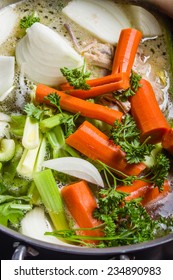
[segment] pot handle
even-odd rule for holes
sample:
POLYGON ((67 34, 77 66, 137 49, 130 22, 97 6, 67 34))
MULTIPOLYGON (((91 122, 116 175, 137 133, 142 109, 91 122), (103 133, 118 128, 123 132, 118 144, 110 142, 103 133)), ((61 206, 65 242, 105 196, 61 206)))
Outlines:
POLYGON ((30 247, 26 247, 25 245, 21 245, 21 244, 17 242, 18 243, 14 243, 15 250, 12 256, 12 260, 23 260, 28 256, 32 256, 34 257, 39 255, 39 252, 34 249, 30 247))

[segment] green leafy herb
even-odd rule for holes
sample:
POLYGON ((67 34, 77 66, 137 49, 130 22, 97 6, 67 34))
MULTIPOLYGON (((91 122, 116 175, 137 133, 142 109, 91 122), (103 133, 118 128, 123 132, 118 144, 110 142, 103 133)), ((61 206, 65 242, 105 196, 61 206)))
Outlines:
POLYGON ((141 143, 140 140, 140 132, 138 129, 134 120, 130 115, 126 115, 120 124, 117 120, 115 123, 115 128, 114 126, 111 130, 111 137, 116 145, 120 145, 122 149, 126 154, 126 158, 127 162, 131 164, 133 163, 137 163, 141 162, 145 160, 145 156, 149 156, 151 152, 154 148, 154 146, 150 144, 147 144, 147 142, 148 138, 145 142, 141 143))
POLYGON ((33 208, 32 207, 29 203, 29 198, 27 197, 19 197, 17 198, 12 196, 4 195, 0 195, 0 224, 5 225, 3 226, 8 226, 15 229, 19 229, 21 219, 23 218, 27 211, 31 210, 33 208))
POLYGON ((31 15, 25 16, 20 20, 20 25, 21 29, 24 29, 25 30, 30 27, 36 22, 40 22, 40 18, 39 18, 37 13, 35 12, 34 11, 31 15))
POLYGON ((148 175, 149 179, 155 186, 159 188, 160 192, 161 191, 165 180, 166 178, 167 180, 170 168, 170 162, 168 158, 161 152, 157 154, 155 158, 155 162, 153 166, 152 166, 148 175))
POLYGON ((130 87, 126 90, 114 94, 114 97, 118 100, 125 101, 129 98, 128 97, 135 95, 136 91, 137 93, 138 88, 142 86, 140 83, 139 83, 142 77, 142 76, 139 75, 133 71, 131 71, 130 82, 130 87))
POLYGON ((129 176, 125 174, 118 170, 116 170, 108 166, 104 163, 98 160, 97 162, 99 163, 98 167, 97 167, 100 172, 102 171, 103 173, 108 187, 111 188, 113 186, 115 188, 117 187, 117 183, 120 182, 124 185, 130 185, 134 182, 133 181, 138 179, 138 177, 136 176, 129 176), (115 176, 115 174, 119 175, 119 177, 117 176, 115 176), (113 181, 113 183, 110 182, 113 181))
POLYGON ((29 103, 25 105, 24 108, 24 112, 27 113, 28 116, 33 118, 37 120, 40 120, 42 117, 44 113, 44 110, 40 108, 37 106, 36 107, 33 103, 29 103))
POLYGON ((75 115, 64 113, 63 112, 60 105, 60 96, 58 94, 54 93, 50 93, 47 97, 44 97, 51 102, 50 103, 56 107, 61 114, 60 123, 58 124, 64 124, 64 131, 65 137, 67 137, 72 133, 74 132, 76 126, 75 123, 76 119, 79 117, 80 113, 75 114, 75 115))
POLYGON ((62 112, 62 110, 60 104, 60 96, 55 92, 50 93, 47 97, 46 95, 45 99, 50 101, 50 104, 54 105, 58 110, 61 114, 62 112))
POLYGON ((70 85, 74 87, 76 89, 81 89, 86 90, 90 89, 90 87, 86 82, 86 80, 90 77, 91 73, 89 71, 85 71, 85 62, 84 65, 82 67, 73 69, 72 70, 65 67, 60 69, 64 77, 66 77, 66 78, 70 85))

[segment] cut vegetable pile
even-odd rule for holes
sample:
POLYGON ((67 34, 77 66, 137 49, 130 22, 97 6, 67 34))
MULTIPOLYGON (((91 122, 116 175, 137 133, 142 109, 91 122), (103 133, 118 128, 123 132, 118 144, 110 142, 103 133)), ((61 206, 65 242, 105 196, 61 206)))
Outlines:
MULTIPOLYGON (((0 36, 0 188, 0 224, 33 238, 60 245, 102 248, 134 244, 151 240, 173 231, 173 206, 166 217, 161 216, 164 211, 163 198, 169 204, 173 192, 171 166, 173 153, 172 102, 171 92, 173 68, 171 59, 173 51, 170 32, 166 26, 159 23, 160 15, 152 14, 143 8, 128 4, 120 5, 112 1, 80 0, 64 1, 62 6, 57 8, 58 17, 53 18, 55 8, 52 0, 43 5, 45 14, 49 6, 49 16, 40 15, 38 10, 27 9, 22 17, 20 13, 24 4, 29 4, 28 0, 0 11, 0 24, 8 14, 12 16, 10 20, 0 36), (8 41, 15 39, 15 43, 10 45, 12 51, 4 55, 3 46, 7 49, 8 41), (165 45, 168 51, 165 54, 165 45), (143 74, 145 68, 148 72, 143 74)), ((34 7, 39 7, 39 0, 34 0, 34 7)))

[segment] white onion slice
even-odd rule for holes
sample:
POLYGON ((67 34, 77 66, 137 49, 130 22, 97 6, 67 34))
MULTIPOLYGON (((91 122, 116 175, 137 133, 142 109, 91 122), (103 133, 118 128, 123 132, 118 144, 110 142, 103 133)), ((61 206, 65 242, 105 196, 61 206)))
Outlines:
POLYGON ((116 44, 118 41, 121 29, 127 28, 131 26, 131 24, 126 14, 120 7, 120 6, 110 1, 100 0, 99 1, 95 0, 73 0, 61 11, 72 20, 90 32, 103 41, 113 44, 116 44))
POLYGON ((57 171, 73 176, 87 181, 102 187, 104 187, 104 184, 101 176, 97 169, 94 165, 87 161, 83 159, 72 157, 64 157, 62 158, 58 158, 50 160, 44 161, 42 166, 45 167, 56 170, 57 171))
POLYGON ((37 83, 43 83, 50 86, 56 86, 66 81, 61 72, 59 68, 67 67, 71 69, 76 68, 82 66, 84 61, 82 57, 73 49, 68 41, 63 37, 48 27, 42 24, 37 22, 27 29, 27 33, 19 42, 16 47, 16 59, 19 66, 23 68, 24 73, 33 81, 37 83))
POLYGON ((142 32, 144 37, 152 37, 162 35, 163 33, 161 26, 155 16, 152 14, 147 10, 142 7, 134 5, 130 5, 128 9, 131 16, 134 27, 142 32))
MULTIPOLYGON (((25 235, 29 237, 43 241, 60 245, 66 245, 68 244, 64 242, 60 240, 53 236, 44 235, 45 232, 52 232, 53 229, 52 229, 51 225, 46 217, 43 209, 39 207, 35 207, 35 208, 28 212, 23 219, 22 218, 20 232, 25 235)), ((67 245, 70 246, 74 246, 69 244, 67 245)))
POLYGON ((11 117, 8 115, 2 112, 0 112, 0 121, 3 122, 8 122, 6 123, 11 122, 11 117))
POLYGON ((14 78, 15 66, 15 58, 12 56, 0 56, 0 97, 1 101, 10 93, 13 87, 14 78))
POLYGON ((0 11, 0 44, 4 43, 8 38, 10 34, 13 30, 17 21, 17 17, 18 19, 16 12, 15 12, 13 7, 11 6, 7 6, 9 7, 4 8, 1 10, 0 11))

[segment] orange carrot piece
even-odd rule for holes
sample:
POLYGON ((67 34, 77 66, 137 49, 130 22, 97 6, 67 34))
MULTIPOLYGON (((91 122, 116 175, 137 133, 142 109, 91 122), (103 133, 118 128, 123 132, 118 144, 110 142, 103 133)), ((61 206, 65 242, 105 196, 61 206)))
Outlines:
POLYGON ((75 89, 71 89, 66 91, 68 94, 79 98, 84 99, 93 98, 102 95, 106 93, 113 92, 119 90, 124 90, 129 88, 129 79, 125 79, 116 82, 100 85, 93 87, 92 86, 89 90, 75 89))
POLYGON ((86 82, 91 88, 90 90, 75 90, 73 86, 70 86, 69 83, 65 83, 60 85, 61 90, 66 91, 70 91, 69 94, 82 98, 77 92, 80 91, 78 92, 82 91, 82 92, 86 97, 83 98, 89 98, 90 97, 96 96, 95 94, 103 94, 103 93, 108 92, 109 88, 110 87, 111 91, 122 90, 124 90, 128 88, 129 86, 129 76, 125 73, 118 73, 114 75, 109 75, 102 77, 94 79, 88 80, 86 82), (108 84, 113 84, 110 86, 108 88, 108 84), (100 90, 96 89, 95 87, 99 87, 99 89, 100 90), (102 92, 104 92, 102 93, 99 93, 99 90, 102 92), (76 91, 72 94, 74 90, 76 91), (104 84, 104 87, 100 87, 103 86, 104 84), (76 96, 75 93, 77 94, 76 96), (107 88, 106 86, 107 84, 107 88))
POLYGON ((38 84, 36 90, 36 92, 35 101, 39 103, 46 103, 50 105, 50 102, 46 99, 44 98, 47 96, 51 93, 56 93, 59 97, 60 95, 60 104, 61 108, 72 113, 77 113, 79 112, 82 116, 94 119, 100 120, 114 126, 114 122, 117 120, 121 121, 123 114, 122 112, 112 109, 102 105, 92 103, 66 94, 61 91, 59 91, 55 89, 42 84, 38 84))
POLYGON ((166 196, 170 191, 171 193, 171 188, 169 183, 168 180, 165 180, 163 187, 163 189, 160 193, 158 187, 153 187, 153 186, 149 188, 144 197, 141 203, 144 205, 146 205, 152 202, 156 202, 154 201, 159 200, 166 196))
POLYGON ((122 186, 118 187, 117 190, 123 192, 130 194, 124 199, 127 201, 131 200, 132 199, 141 198, 139 197, 144 197, 147 192, 151 186, 151 183, 148 183, 142 180, 137 180, 133 182, 132 185, 122 186))
POLYGON ((173 156, 173 128, 170 128, 164 135, 162 139, 162 147, 172 154, 173 156))
MULTIPOLYGON (((97 204, 95 198, 90 189, 88 185, 85 181, 80 181, 66 186, 62 188, 61 192, 63 200, 64 200, 67 207, 72 216, 80 228, 92 228, 100 225, 102 223, 101 222, 93 217, 93 211, 97 208, 97 204)), ((97 230, 81 230, 77 232, 78 234, 88 236, 94 236, 96 237, 103 236, 103 232, 99 229, 95 229, 97 230)), ((96 243, 93 240, 92 243, 96 243)))
POLYGON ((107 136, 90 123, 88 121, 84 121, 82 125, 72 134, 66 139, 66 143, 74 148, 86 156, 94 160, 99 160, 107 165, 124 173, 128 175, 138 175, 144 170, 146 166, 142 163, 143 164, 128 164, 125 158, 125 154, 120 147, 115 145, 107 136))
POLYGON ((155 94, 151 85, 147 80, 141 79, 140 82, 141 85, 135 95, 130 98, 131 104, 131 112, 137 124, 137 125, 141 132, 141 141, 143 141, 147 138, 150 137, 150 138, 148 142, 153 144, 161 142, 164 135, 169 129, 170 128, 168 123, 160 109, 156 99, 155 94))
POLYGON ((125 72, 130 76, 131 71, 139 44, 142 38, 142 33, 139 31, 135 29, 131 28, 126 28, 128 29, 123 29, 120 34, 120 35, 115 52, 112 69, 112 74, 121 73, 121 72, 125 72))

